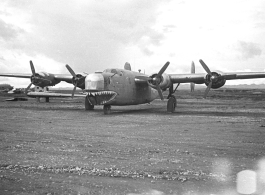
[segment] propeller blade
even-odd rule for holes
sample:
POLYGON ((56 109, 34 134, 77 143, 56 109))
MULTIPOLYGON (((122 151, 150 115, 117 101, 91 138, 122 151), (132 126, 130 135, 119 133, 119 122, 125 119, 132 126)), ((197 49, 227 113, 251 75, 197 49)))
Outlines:
POLYGON ((35 76, 35 72, 36 74, 34 66, 32 61, 30 59, 30 65, 33 76, 34 78, 35 76))
POLYGON ((164 101, 164 99, 161 88, 160 89, 159 84, 157 84, 156 87, 157 90, 162 101, 163 99, 164 101))
POLYGON ((76 75, 74 71, 72 69, 67 63, 66 66, 66 67, 70 73, 73 77, 76 77, 76 75))
POLYGON ((195 65, 193 61, 192 60, 191 67, 191 73, 194 74, 195 74, 195 65))
MULTIPOLYGON (((195 65, 193 61, 192 60, 191 67, 191 74, 195 74, 195 65)), ((195 87, 195 83, 191 82, 190 84, 190 88, 191 92, 193 92, 195 87)))
POLYGON ((72 94, 72 98, 73 98, 76 90, 77 84, 78 83, 76 83, 73 89, 72 94))
POLYGON ((212 80, 207 87, 205 91, 204 98, 206 98, 208 93, 209 93, 210 90, 212 85, 212 80))
POLYGON ((161 76, 167 68, 169 66, 170 62, 166 62, 166 64, 162 67, 160 71, 158 72, 157 77, 161 77, 161 76))
POLYGON ((143 76, 139 75, 141 76, 137 76, 134 78, 139 79, 149 81, 153 79, 147 76, 143 76))
POLYGON ((199 61, 206 72, 211 76, 212 76, 212 74, 210 70, 206 64, 205 64, 203 60, 200 59, 199 61))
POLYGON ((25 93, 27 93, 33 83, 31 82, 27 88, 25 89, 25 93))

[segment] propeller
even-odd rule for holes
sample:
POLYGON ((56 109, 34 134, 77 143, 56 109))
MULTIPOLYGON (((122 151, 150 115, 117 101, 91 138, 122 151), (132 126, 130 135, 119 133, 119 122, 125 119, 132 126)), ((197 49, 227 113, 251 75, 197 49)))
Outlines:
POLYGON ((72 69, 67 63, 66 66, 66 67, 70 73, 73 77, 73 81, 74 87, 72 93, 72 99, 74 97, 74 93, 75 93, 78 82, 80 78, 78 78, 74 71, 72 69))
POLYGON ((33 83, 31 82, 25 90, 26 94, 28 92, 30 88, 33 83))
POLYGON ((159 85, 162 79, 162 75, 165 71, 169 65, 170 63, 171 62, 166 62, 166 64, 162 67, 158 73, 152 80, 153 84, 155 84, 157 90, 162 101, 163 99, 164 101, 164 98, 162 92, 162 91, 159 85))
POLYGON ((35 77, 35 73, 36 74, 34 66, 32 61, 30 59, 30 65, 33 76, 34 77, 35 77))
POLYGON ((236 74, 232 74, 222 75, 215 73, 211 72, 207 65, 206 65, 202 59, 199 60, 199 61, 204 69, 207 73, 209 77, 210 82, 209 83, 206 89, 204 95, 204 97, 205 99, 210 90, 213 84, 214 83, 219 81, 217 80, 228 79, 232 79, 236 78, 236 74))
MULTIPOLYGON (((191 74, 195 74, 195 65, 193 61, 192 60, 191 69, 191 74)), ((194 92, 195 87, 195 83, 191 82, 190 85, 191 92, 194 92)))
POLYGON ((159 84, 161 83, 162 79, 162 75, 168 67, 170 63, 171 62, 166 62, 166 63, 154 77, 149 77, 142 75, 144 76, 140 75, 135 77, 135 78, 148 81, 152 83, 154 86, 155 84, 156 89, 158 92, 161 99, 161 100, 165 100, 164 99, 161 88, 160 88, 159 84))
POLYGON ((201 58, 199 61, 204 69, 210 77, 209 78, 210 82, 207 87, 204 94, 204 98, 206 98, 208 93, 209 93, 210 90, 212 86, 212 83, 217 80, 218 80, 219 77, 219 79, 223 76, 218 77, 212 74, 212 73, 208 67, 201 58))
POLYGON ((35 68, 32 61, 30 59, 30 66, 32 74, 31 78, 31 82, 25 90, 26 93, 30 88, 32 85, 32 84, 39 85, 39 82, 42 81, 49 81, 47 82, 52 83, 52 81, 47 79, 42 78, 37 72, 36 74, 35 68))
POLYGON ((34 78, 35 80, 36 74, 35 69, 32 61, 30 59, 30 69, 31 67, 32 74, 31 79, 32 77, 31 82, 28 86, 25 91, 27 94, 27 92, 30 88, 33 83, 34 83, 34 78))

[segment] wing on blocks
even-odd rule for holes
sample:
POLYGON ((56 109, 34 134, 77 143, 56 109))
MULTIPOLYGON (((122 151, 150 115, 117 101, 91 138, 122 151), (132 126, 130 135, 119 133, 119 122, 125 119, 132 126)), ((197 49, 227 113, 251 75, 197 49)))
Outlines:
MULTIPOLYGON (((72 97, 72 94, 57 93, 45 92, 29 92, 28 91, 27 96, 32 97, 52 97, 67 98, 72 97)), ((84 97, 87 95, 85 94, 75 94, 76 97, 84 97)))
POLYGON ((32 84, 33 84, 40 87, 53 86, 61 82, 62 81, 64 81, 68 83, 72 83, 73 82, 73 78, 71 75, 61 74, 54 74, 43 72, 36 72, 32 61, 30 61, 30 66, 32 74, 14 73, 4 73, 0 74, 0 76, 5 77, 10 77, 25 78, 29 78, 31 82, 26 89, 26 91, 28 91, 32 84))

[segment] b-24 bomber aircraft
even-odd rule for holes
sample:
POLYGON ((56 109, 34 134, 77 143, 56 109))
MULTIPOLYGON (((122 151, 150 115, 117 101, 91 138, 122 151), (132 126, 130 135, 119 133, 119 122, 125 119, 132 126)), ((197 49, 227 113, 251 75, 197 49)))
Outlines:
MULTIPOLYGON (((131 71, 130 66, 126 65, 124 69, 116 69, 118 68, 107 69, 102 72, 97 72, 90 74, 85 77, 85 83, 84 94, 78 94, 77 96, 85 96, 85 110, 93 110, 95 105, 103 105, 104 114, 110 114, 111 106, 134 105, 149 103, 159 96, 163 100, 164 98, 162 92, 169 89, 167 108, 167 112, 174 112, 177 104, 175 96, 173 95, 180 83, 186 83, 205 84, 207 87, 204 96, 205 98, 211 88, 215 89, 223 86, 226 82, 226 80, 239 79, 265 78, 265 72, 233 72, 225 73, 218 71, 212 72, 202 60, 199 60, 206 73, 194 73, 193 71, 189 74, 166 74, 165 71, 169 65, 169 61, 161 68, 159 72, 151 75, 148 75, 137 72, 131 71), (178 84, 174 89, 173 84, 178 83, 178 84)), ((73 82, 76 84, 72 94, 47 93, 29 92, 27 95, 31 97, 67 97, 74 96, 75 89, 80 80, 70 66, 66 65, 67 68, 73 77, 73 82)))

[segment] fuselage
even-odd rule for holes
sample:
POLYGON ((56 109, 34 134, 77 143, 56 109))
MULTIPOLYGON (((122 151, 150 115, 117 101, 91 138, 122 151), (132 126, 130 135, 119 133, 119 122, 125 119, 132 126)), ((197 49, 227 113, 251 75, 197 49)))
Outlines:
POLYGON ((85 91, 88 92, 87 97, 93 105, 132 105, 148 103, 154 100, 158 95, 157 90, 153 89, 146 81, 140 81, 135 78, 135 76, 144 75, 137 72, 121 69, 107 69, 104 71, 91 74, 88 75, 85 80, 85 91))

